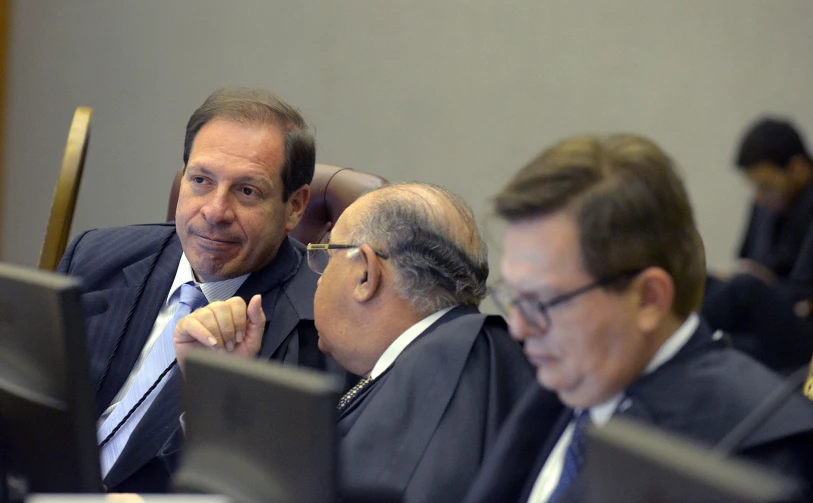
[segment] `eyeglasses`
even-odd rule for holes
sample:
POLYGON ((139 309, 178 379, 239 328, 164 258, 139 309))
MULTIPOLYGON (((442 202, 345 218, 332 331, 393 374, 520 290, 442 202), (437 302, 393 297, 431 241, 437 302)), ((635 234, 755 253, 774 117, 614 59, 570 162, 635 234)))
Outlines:
POLYGON ((546 302, 524 297, 516 297, 508 285, 502 282, 490 289, 490 295, 504 315, 508 319, 512 310, 516 308, 526 323, 537 330, 548 330, 551 326, 550 309, 594 289, 608 285, 640 274, 644 269, 623 272, 606 277, 566 293, 557 296, 546 302))
MULTIPOLYGON (((360 248, 362 244, 331 244, 311 243, 307 245, 308 260, 308 264, 311 269, 318 274, 322 275, 329 262, 330 258, 329 250, 342 249, 352 250, 360 248)), ((376 255, 383 259, 389 259, 389 254, 373 249, 376 255)))

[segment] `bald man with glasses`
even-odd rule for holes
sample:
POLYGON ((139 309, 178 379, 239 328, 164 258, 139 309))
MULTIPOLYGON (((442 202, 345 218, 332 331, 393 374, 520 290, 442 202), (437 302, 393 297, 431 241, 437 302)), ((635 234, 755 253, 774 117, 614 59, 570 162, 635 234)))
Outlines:
MULTIPOLYGON (((308 244, 308 265, 320 275, 314 301, 314 317, 319 336, 319 349, 362 380, 337 403, 341 482, 346 494, 360 494, 378 490, 404 502, 461 501, 494 441, 500 424, 534 378, 518 344, 509 337, 503 318, 481 314, 477 306, 485 296, 488 273, 487 251, 469 207, 457 195, 431 184, 393 184, 367 194, 346 209, 333 227, 328 244, 308 244)), ((251 302, 245 327, 223 333, 220 322, 232 320, 229 305, 210 305, 178 323, 175 348, 180 361, 186 352, 180 346, 198 344, 223 347, 223 339, 241 331, 258 348, 259 327, 263 320, 258 300, 251 302)))

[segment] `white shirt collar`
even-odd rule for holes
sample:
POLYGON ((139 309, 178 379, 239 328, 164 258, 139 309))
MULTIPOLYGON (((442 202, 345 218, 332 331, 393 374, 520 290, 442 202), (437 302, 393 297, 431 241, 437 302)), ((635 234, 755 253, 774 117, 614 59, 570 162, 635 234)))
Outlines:
POLYGON ((421 320, 409 328, 396 338, 381 355, 370 373, 369 377, 374 379, 379 376, 391 366, 400 354, 410 343, 424 332, 428 328, 456 306, 452 306, 441 310, 434 313, 421 320))
POLYGON ((649 374, 671 359, 688 341, 697 329, 700 321, 699 316, 695 313, 691 313, 681 325, 660 347, 650 361, 643 374, 649 374))
MULTIPOLYGON (((695 313, 691 313, 675 332, 662 344, 653 356, 646 367, 643 374, 647 374, 652 372, 675 356, 680 349, 687 343, 696 330, 699 324, 699 316, 695 313)), ((590 408, 590 416, 593 424, 599 427, 603 426, 609 421, 624 397, 623 391, 603 403, 590 408)))
POLYGON ((190 282, 195 285, 199 285, 202 291, 209 302, 222 301, 232 297, 249 276, 249 274, 221 281, 199 283, 196 279, 190 263, 183 252, 176 273, 176 274, 166 299, 166 305, 170 304, 173 296, 180 295, 176 293, 183 284, 190 282))

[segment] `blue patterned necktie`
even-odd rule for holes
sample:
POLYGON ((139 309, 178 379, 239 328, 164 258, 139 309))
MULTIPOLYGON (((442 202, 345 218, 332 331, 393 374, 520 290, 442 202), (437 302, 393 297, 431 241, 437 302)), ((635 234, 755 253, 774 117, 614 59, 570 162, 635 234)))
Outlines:
POLYGON ((369 383, 374 380, 370 377, 366 377, 361 380, 352 388, 341 397, 337 406, 337 410, 341 411, 345 407, 356 398, 356 397, 369 383))
POLYGON ((586 431, 591 422, 590 414, 588 409, 584 409, 577 415, 575 415, 572 421, 573 427, 573 432, 570 443, 566 451, 562 473, 557 485, 548 501, 552 503, 558 501, 562 496, 572 481, 575 480, 584 464, 584 444, 586 431))
MULTIPOLYGON (((149 352, 133 381, 122 399, 98 430, 98 441, 103 441, 119 424, 135 405, 156 382, 159 377, 175 359, 173 340, 175 326, 180 319, 208 303, 202 291, 196 286, 186 283, 180 287, 180 299, 175 313, 165 327, 149 352)), ((116 461, 126 445, 130 436, 169 378, 165 375, 134 412, 107 443, 101 449, 100 456, 103 478, 116 461)))

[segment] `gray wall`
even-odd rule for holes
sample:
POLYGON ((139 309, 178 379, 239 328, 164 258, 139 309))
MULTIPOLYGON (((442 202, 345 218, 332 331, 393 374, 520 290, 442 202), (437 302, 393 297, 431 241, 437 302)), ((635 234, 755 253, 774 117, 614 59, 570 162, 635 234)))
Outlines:
POLYGON ((94 108, 93 132, 73 230, 162 220, 170 182, 181 161, 183 129, 190 113, 214 89, 227 83, 273 88, 305 113, 318 130, 319 160, 374 172, 394 180, 426 180, 446 186, 466 197, 481 217, 486 216, 489 197, 524 163, 550 143, 571 133, 625 130, 646 133, 662 144, 681 163, 713 267, 729 265, 740 232, 749 192, 730 165, 734 146, 745 125, 756 115, 768 111, 793 115, 813 142, 813 3, 809 0, 729 0, 503 1, 379 0, 249 1, 181 0, 122 2, 103 0, 19 0, 14 2, 7 127, 1 260, 36 265, 72 110, 80 103, 94 108))

